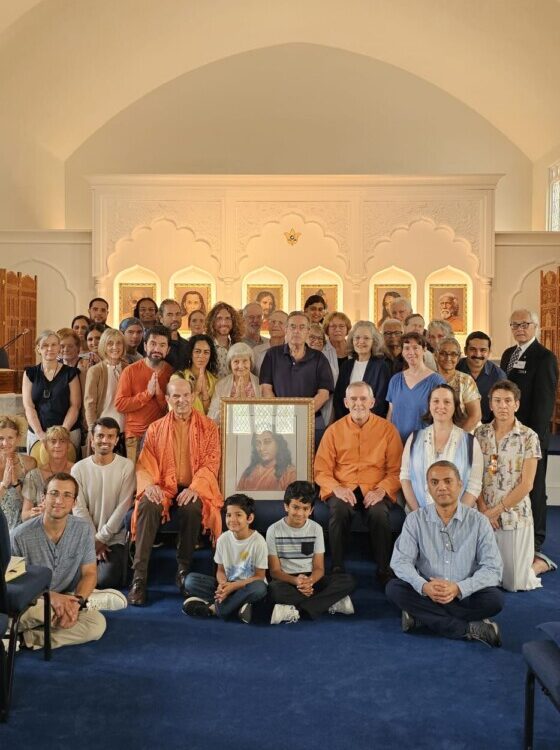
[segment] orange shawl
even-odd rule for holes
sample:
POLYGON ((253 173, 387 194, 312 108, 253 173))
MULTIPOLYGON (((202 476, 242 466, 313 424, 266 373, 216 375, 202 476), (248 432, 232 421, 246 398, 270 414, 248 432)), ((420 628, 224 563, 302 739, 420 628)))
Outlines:
MULTIPOLYGON (((220 509, 223 505, 223 498, 218 485, 217 478, 220 466, 221 453, 218 429, 213 421, 193 410, 191 414, 189 430, 189 446, 192 477, 190 488, 197 493, 202 503, 202 527, 205 532, 210 531, 211 538, 214 543, 221 532, 222 526, 220 509)), ((169 509, 178 492, 173 446, 173 432, 174 416, 171 412, 164 417, 151 424, 148 428, 136 468, 137 478, 137 491, 135 507, 131 523, 132 538, 135 539, 138 504, 148 485, 155 484, 162 488, 165 497, 162 503, 162 524, 170 520, 169 509)))

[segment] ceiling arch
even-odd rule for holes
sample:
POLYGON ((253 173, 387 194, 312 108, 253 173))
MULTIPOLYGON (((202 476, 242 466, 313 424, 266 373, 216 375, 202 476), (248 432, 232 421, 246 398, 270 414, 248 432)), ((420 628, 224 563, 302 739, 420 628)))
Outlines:
POLYGON ((245 52, 278 45, 305 43, 337 48, 389 63, 436 85, 483 116, 534 161, 558 145, 560 68, 557 64, 557 31, 560 26, 560 4, 554 0, 447 0, 376 0, 287 0, 274 4, 257 0, 118 0, 44 0, 35 4, 29 0, 11 0, 18 13, 0 20, 0 86, 3 92, 3 118, 23 132, 31 133, 41 147, 63 161, 108 120, 137 100, 171 80, 207 64, 245 52))

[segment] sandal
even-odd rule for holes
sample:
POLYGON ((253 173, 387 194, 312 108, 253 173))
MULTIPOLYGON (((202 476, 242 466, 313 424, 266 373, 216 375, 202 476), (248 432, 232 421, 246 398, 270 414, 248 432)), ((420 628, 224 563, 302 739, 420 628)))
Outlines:
POLYGON ((545 562, 548 566, 548 570, 543 572, 549 572, 557 570, 558 566, 552 559, 542 552, 539 551, 534 553, 535 558, 537 558, 545 562))

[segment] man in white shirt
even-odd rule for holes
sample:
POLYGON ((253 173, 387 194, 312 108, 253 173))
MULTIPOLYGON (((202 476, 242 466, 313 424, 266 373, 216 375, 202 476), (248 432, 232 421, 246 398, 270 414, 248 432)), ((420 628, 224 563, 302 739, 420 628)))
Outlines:
POLYGON ((101 589, 122 587, 126 582, 127 558, 126 533, 124 518, 132 503, 136 488, 135 469, 133 462, 113 452, 119 438, 120 430, 117 422, 109 417, 103 417, 96 420, 91 429, 91 443, 93 455, 76 463, 71 469, 71 473, 78 483, 79 489, 74 515, 84 518, 92 524, 95 536, 95 548, 97 560, 97 587, 101 589))

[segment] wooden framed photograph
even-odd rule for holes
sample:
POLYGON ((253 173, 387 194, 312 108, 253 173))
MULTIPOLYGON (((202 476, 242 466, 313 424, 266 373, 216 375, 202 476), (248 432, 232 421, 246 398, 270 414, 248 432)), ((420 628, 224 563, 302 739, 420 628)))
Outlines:
POLYGON ((268 331, 268 317, 276 310, 284 310, 284 287, 280 284, 271 284, 267 285, 259 284, 247 284, 247 303, 256 302, 260 304, 263 314, 263 323, 260 331, 268 331))
POLYGON ((174 299, 178 302, 182 309, 183 313, 183 318, 180 328, 181 332, 189 333, 188 317, 194 310, 202 312, 205 317, 212 305, 211 292, 211 285, 202 283, 184 284, 179 283, 174 285, 174 299))
POLYGON ((149 297, 155 300, 156 294, 156 283, 119 283, 119 322, 125 318, 133 316, 135 307, 139 300, 145 297, 149 297))
POLYGON ((338 310, 338 304, 339 292, 337 284, 313 285, 301 285, 301 302, 300 309, 303 310, 305 302, 311 295, 320 295, 325 300, 327 309, 326 312, 333 312, 338 310))
POLYGON ((374 313, 373 317, 377 327, 379 328, 385 319, 391 317, 389 308, 391 303, 398 297, 403 297, 410 301, 411 297, 411 284, 374 284, 374 296, 373 307, 374 313))
POLYGON ((467 333, 467 284, 432 284, 429 288, 429 320, 440 319, 444 320, 450 324, 454 333, 463 334, 467 333))
POLYGON ((221 401, 222 453, 221 476, 221 488, 225 498, 236 492, 242 492, 257 500, 283 500, 285 488, 293 481, 298 480, 313 481, 314 410, 312 398, 281 398, 241 400, 226 398, 221 401))

